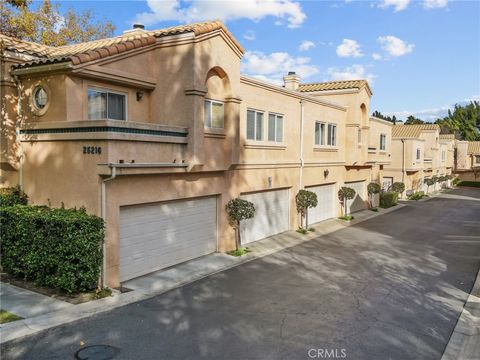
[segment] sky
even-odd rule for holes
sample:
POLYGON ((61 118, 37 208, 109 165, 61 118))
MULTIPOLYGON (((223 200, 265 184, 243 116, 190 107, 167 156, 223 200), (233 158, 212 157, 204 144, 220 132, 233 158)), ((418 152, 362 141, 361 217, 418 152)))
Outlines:
POLYGON ((367 79, 373 91, 371 109, 403 119, 411 114, 429 122, 446 115, 446 110, 456 104, 480 99, 480 1, 426 0, 389 0, 367 1, 343 0, 331 1, 259 0, 155 0, 137 1, 61 1, 61 10, 72 8, 79 10, 91 9, 97 18, 111 20, 116 27, 116 35, 130 28, 134 22, 143 23, 147 29, 156 29, 196 21, 221 19, 246 50, 242 62, 241 73, 281 85, 283 76, 289 71, 295 71, 305 83, 334 80, 367 79))

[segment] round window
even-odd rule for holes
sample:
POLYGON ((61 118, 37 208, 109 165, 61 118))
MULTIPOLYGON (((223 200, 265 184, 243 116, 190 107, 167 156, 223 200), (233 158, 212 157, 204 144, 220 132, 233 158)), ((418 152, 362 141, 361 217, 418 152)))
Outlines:
POLYGON ((48 100, 48 96, 46 91, 43 87, 39 86, 37 87, 36 87, 33 93, 33 100, 34 104, 37 109, 43 109, 46 105, 48 100))

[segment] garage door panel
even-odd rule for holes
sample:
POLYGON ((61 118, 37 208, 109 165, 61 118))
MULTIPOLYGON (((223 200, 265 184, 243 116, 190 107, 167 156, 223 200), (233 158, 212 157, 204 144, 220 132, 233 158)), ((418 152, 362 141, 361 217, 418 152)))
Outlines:
POLYGON ((216 251, 216 198, 208 198, 185 200, 180 201, 131 207, 121 208, 120 213, 120 281, 124 281, 216 251))
POLYGON ((242 222, 241 227, 241 239, 243 244, 255 241, 289 230, 289 192, 286 188, 285 190, 276 190, 256 193, 244 195, 240 197, 253 203, 256 209, 254 218, 242 222))
POLYGON ((336 212, 335 210, 336 206, 335 195, 335 184, 327 184, 318 186, 308 187, 307 190, 314 192, 317 196, 317 207, 308 209, 308 215, 309 223, 313 224, 324 220, 332 218, 336 216, 336 212))
POLYGON ((351 188, 355 190, 356 193, 354 199, 348 200, 349 213, 350 213, 362 210, 366 208, 366 185, 365 187, 366 181, 357 181, 359 182, 354 182, 346 183, 346 186, 351 188))

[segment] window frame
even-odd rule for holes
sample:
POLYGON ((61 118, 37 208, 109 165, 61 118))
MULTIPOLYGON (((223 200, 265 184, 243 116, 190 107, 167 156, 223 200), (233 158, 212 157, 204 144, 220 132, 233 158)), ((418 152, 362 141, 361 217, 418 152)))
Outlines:
POLYGON ((475 164, 480 164, 480 155, 474 155, 475 160, 475 164))
POLYGON ((441 161, 444 162, 446 161, 446 152, 445 150, 441 150, 441 161))
POLYGON ((380 136, 379 151, 386 151, 386 145, 387 135, 385 133, 381 133, 380 136), (382 143, 382 139, 383 137, 383 141, 382 143), (383 144, 383 148, 382 146, 383 144))
POLYGON ((272 112, 268 112, 267 125, 267 141, 269 142, 276 143, 280 143, 280 144, 284 142, 284 121, 285 117, 283 114, 272 112), (270 138, 270 115, 275 116, 275 121, 274 138, 276 139, 272 140, 270 138), (282 121, 282 125, 281 130, 282 130, 281 137, 282 137, 281 142, 277 140, 278 119, 280 117, 281 117, 282 121))
POLYGON ((264 138, 264 127, 265 111, 251 108, 247 108, 246 127, 246 135, 245 137, 247 141, 251 141, 262 142, 264 138), (254 113, 254 138, 252 139, 248 138, 248 112, 250 111, 254 113), (262 132, 261 139, 257 139, 257 123, 258 119, 257 115, 259 114, 263 114, 262 121, 262 132))
POLYGON ((96 121, 97 120, 102 120, 123 121, 128 121, 128 93, 110 89, 90 86, 87 86, 87 116, 88 120, 96 121), (89 92, 91 91, 102 92, 106 94, 106 117, 98 119, 91 119, 89 116, 89 92), (124 119, 117 119, 109 118, 108 101, 108 93, 124 96, 124 119))
POLYGON ((357 143, 358 145, 362 145, 362 131, 360 127, 359 126, 357 133, 357 143))
POLYGON ((338 146, 337 145, 337 124, 335 123, 328 123, 327 130, 327 146, 334 147, 338 146), (329 130, 331 126, 333 130, 334 129, 331 134, 334 136, 330 138, 329 134, 329 130), (333 141, 330 140, 334 139, 333 140, 333 141))
POLYGON ((421 160, 421 150, 422 149, 418 148, 416 150, 416 160, 421 160))
POLYGON ((317 146, 326 146, 326 142, 327 126, 328 123, 327 123, 323 121, 315 121, 314 130, 314 145, 317 146), (319 138, 320 142, 318 144, 316 135, 317 125, 319 125, 319 131, 322 127, 323 124, 323 132, 322 130, 319 138))
POLYGON ((208 98, 204 98, 204 110, 205 108, 205 103, 209 102, 210 104, 209 109, 210 107, 210 126, 212 122, 211 116, 212 114, 212 106, 214 103, 217 104, 221 104, 222 106, 223 119, 222 123, 223 127, 217 127, 207 126, 207 119, 205 111, 204 112, 204 129, 212 129, 216 130, 221 129, 225 129, 225 103, 222 101, 217 100, 208 98))

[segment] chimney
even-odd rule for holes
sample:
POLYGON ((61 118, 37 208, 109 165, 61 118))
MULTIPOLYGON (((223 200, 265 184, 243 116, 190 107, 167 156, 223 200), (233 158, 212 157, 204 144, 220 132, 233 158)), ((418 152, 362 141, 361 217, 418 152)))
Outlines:
POLYGON ((283 77, 284 83, 284 87, 287 89, 293 90, 297 90, 299 86, 300 82, 300 78, 295 72, 291 71, 287 75, 283 77))
POLYGON ((136 29, 145 30, 145 26, 142 24, 140 24, 136 23, 138 24, 133 24, 133 29, 136 29))

